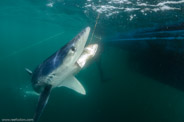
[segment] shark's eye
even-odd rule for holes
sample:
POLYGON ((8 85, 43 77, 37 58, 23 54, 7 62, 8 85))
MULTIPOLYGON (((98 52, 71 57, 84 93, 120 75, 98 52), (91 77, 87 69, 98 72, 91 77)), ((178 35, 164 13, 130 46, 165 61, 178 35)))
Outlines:
POLYGON ((74 53, 76 50, 77 49, 73 46, 72 45, 71 49, 74 53))

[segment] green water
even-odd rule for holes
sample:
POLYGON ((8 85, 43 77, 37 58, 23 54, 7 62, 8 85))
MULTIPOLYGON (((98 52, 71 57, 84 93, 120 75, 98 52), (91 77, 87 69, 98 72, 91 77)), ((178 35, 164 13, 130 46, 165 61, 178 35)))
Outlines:
MULTIPOLYGON (((96 10, 85 6, 89 4, 96 5, 105 5, 108 1, 82 1, 42 0, 38 1, 34 0, 8 0, 6 1, 0 1, 0 74, 1 78, 0 83, 0 119, 12 119, 17 118, 30 119, 33 117, 36 106, 38 100, 38 96, 34 94, 31 84, 30 77, 24 70, 25 67, 35 70, 36 66, 70 40, 84 28, 89 25, 93 29, 96 22, 96 18, 98 14, 96 10), (53 6, 49 8, 48 4, 53 2, 53 6)), ((128 51, 122 50, 118 48, 111 47, 107 47, 106 50, 101 52, 103 54, 97 54, 96 60, 94 60, 87 66, 76 76, 86 89, 87 94, 83 96, 73 91, 66 88, 57 88, 52 91, 49 101, 40 119, 40 122, 49 122, 53 121, 60 122, 184 122, 184 91, 175 88, 157 81, 149 77, 136 72, 128 67, 128 51), (101 67, 103 71, 103 79, 99 70, 97 59, 101 56, 101 67)), ((120 14, 108 15, 112 11, 102 12, 100 16, 99 22, 95 31, 95 36, 101 36, 102 38, 112 33, 122 32, 140 27, 153 26, 157 23, 163 23, 166 21, 174 21, 183 17, 183 6, 184 2, 182 0, 175 4, 169 6, 181 9, 154 12, 154 11, 146 13, 141 12, 142 8, 140 10, 133 12, 120 11, 120 14), (132 16, 136 18, 131 20, 132 16), (154 19, 154 21, 147 21, 154 19)), ((136 4, 125 4, 127 8, 136 4)), ((119 5, 114 3, 115 6, 124 6, 123 2, 119 5)), ((162 2, 165 1, 155 1, 151 4, 162 2)), ((91 42, 99 42, 95 38, 91 42)), ((149 3, 149 1, 140 1, 143 3, 149 3)))

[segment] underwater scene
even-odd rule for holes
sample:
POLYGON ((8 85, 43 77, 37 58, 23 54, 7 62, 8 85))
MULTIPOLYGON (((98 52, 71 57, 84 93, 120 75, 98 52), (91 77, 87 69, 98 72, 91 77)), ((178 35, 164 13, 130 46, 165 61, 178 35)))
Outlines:
POLYGON ((5 122, 15 121, 20 122, 26 122, 30 121, 39 122, 184 122, 184 0, 0 0, 0 77, 0 121, 5 122))

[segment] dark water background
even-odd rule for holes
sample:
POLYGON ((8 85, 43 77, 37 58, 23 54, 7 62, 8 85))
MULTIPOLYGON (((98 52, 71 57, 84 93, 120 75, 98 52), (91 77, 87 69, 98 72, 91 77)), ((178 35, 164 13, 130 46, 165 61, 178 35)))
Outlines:
MULTIPOLYGON (((100 15, 92 42, 96 42, 103 43, 103 39, 114 34, 147 27, 153 27, 168 23, 176 23, 183 20, 184 16, 184 0, 156 0, 152 1, 148 0, 101 0, 97 1, 87 0, 82 0, 78 1, 72 0, 12 0, 0 1, 0 74, 1 78, 0 83, 0 119, 26 118, 32 118, 37 102, 38 96, 33 92, 31 87, 30 78, 23 68, 27 67, 33 70, 36 66, 71 39, 85 27, 90 26, 93 31, 97 16, 100 15), (102 37, 101 42, 95 37, 102 37)), ((129 52, 118 48, 112 47, 100 47, 102 53, 97 55, 96 60, 86 67, 76 76, 86 89, 87 95, 83 96, 72 91, 66 88, 57 88, 52 91, 49 101, 43 114, 40 119, 40 122, 49 122, 53 121, 62 122, 184 122, 184 91, 158 81, 135 71, 134 68, 129 68, 128 61, 129 52), (99 56, 101 61, 100 70, 98 64, 99 56)))

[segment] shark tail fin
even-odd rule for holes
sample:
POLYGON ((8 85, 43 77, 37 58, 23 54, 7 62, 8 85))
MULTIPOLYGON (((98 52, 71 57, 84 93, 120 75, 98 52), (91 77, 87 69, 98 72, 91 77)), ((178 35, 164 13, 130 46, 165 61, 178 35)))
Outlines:
POLYGON ((39 98, 39 99, 36 110, 35 114, 33 118, 34 118, 34 122, 37 122, 39 119, 48 101, 52 86, 51 85, 47 85, 42 92, 39 98))

